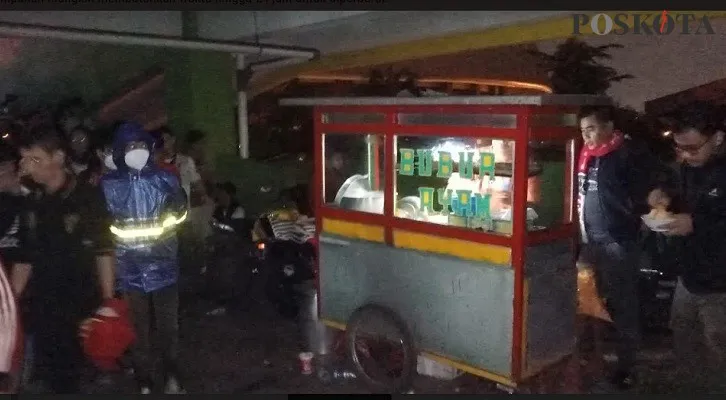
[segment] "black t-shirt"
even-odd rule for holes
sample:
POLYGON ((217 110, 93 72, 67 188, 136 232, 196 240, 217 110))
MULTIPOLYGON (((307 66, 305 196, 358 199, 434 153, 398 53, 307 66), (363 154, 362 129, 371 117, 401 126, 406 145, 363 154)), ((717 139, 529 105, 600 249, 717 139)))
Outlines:
POLYGON ((52 194, 37 192, 30 195, 26 240, 24 244, 26 254, 33 267, 31 280, 38 305, 51 306, 57 301, 63 301, 59 306, 74 304, 80 306, 77 311, 89 311, 99 299, 99 293, 95 270, 95 259, 97 255, 112 252, 114 247, 110 229, 111 219, 101 190, 85 182, 80 182, 70 176, 64 187, 52 194))

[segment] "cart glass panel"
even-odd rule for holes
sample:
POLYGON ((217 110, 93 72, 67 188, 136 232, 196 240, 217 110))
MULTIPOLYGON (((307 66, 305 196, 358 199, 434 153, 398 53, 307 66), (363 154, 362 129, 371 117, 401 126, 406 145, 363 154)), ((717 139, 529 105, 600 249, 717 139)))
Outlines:
POLYGON ((323 202, 326 206, 368 213, 383 214, 384 210, 384 189, 385 185, 384 166, 384 144, 383 135, 371 134, 337 133, 325 133, 323 137, 324 156, 323 163, 323 202))
POLYGON ((512 178, 514 155, 514 141, 488 138, 471 138, 439 136, 399 136, 395 137, 395 208, 394 213, 396 217, 511 236, 512 228, 512 178))
POLYGON ((528 230, 542 230, 572 222, 571 203, 573 194, 572 177, 572 153, 574 149, 574 140, 551 140, 549 141, 529 141, 529 152, 530 156, 527 201, 528 207, 535 218, 528 230))

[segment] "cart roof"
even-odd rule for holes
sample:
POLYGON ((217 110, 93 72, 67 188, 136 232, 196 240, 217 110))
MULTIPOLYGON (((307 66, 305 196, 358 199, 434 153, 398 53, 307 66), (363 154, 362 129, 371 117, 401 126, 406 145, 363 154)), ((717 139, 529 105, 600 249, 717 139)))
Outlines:
POLYGON ((561 105, 570 106, 593 105, 612 105, 612 100, 606 96, 584 95, 536 95, 522 96, 518 95, 506 96, 485 96, 447 96, 425 97, 335 97, 289 98, 280 100, 280 105, 285 106, 333 106, 346 105, 350 106, 401 105, 536 105, 561 105))

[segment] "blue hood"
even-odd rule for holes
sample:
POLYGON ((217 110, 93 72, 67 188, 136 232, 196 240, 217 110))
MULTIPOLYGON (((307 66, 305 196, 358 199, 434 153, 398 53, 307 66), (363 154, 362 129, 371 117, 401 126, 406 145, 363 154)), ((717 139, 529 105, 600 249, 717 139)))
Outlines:
MULTIPOLYGON (((185 194, 176 175, 156 167, 153 161, 152 137, 138 123, 124 122, 116 131, 112 145, 113 157, 118 169, 105 174, 101 179, 100 185, 105 195, 107 206, 113 218, 113 226, 123 229, 146 228, 152 226, 159 226, 171 215, 181 218, 186 212, 187 203, 185 194), (133 172, 124 162, 125 148, 132 141, 139 141, 147 144, 151 156, 145 167, 139 173, 133 172)), ((175 230, 170 234, 157 237, 143 237, 127 240, 117 237, 116 253, 118 285, 123 292, 134 291, 152 292, 175 283, 178 278, 178 246, 175 230)))
POLYGON ((123 122, 117 129, 114 135, 112 147, 113 155, 113 159, 119 171, 128 172, 129 168, 125 162, 125 150, 127 145, 132 142, 139 141, 143 142, 147 145, 150 155, 145 168, 149 166, 153 161, 154 153, 153 155, 154 142, 153 137, 139 124, 135 122, 123 122))

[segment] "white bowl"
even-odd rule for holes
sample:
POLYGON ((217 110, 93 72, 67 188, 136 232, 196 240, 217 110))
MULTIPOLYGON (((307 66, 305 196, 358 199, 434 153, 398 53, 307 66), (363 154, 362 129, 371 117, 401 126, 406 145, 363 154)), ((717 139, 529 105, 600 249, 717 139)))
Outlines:
POLYGON ((663 227, 674 220, 671 218, 653 218, 648 214, 640 216, 645 224, 648 228, 655 232, 664 232, 668 231, 663 227))

